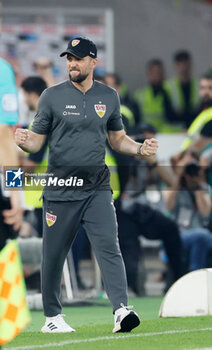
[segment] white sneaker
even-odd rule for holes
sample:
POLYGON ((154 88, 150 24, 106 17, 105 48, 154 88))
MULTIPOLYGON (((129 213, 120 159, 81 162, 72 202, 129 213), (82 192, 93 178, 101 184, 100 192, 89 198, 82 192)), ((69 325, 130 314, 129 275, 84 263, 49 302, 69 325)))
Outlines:
POLYGON ((75 332, 75 329, 72 328, 64 321, 63 316, 65 315, 59 314, 53 317, 46 317, 45 325, 42 327, 41 332, 44 333, 64 333, 75 332))
POLYGON ((140 324, 140 320, 136 312, 128 309, 132 309, 133 306, 125 306, 122 304, 120 304, 121 306, 122 307, 115 311, 114 320, 114 324, 113 333, 122 332, 129 332, 140 324))

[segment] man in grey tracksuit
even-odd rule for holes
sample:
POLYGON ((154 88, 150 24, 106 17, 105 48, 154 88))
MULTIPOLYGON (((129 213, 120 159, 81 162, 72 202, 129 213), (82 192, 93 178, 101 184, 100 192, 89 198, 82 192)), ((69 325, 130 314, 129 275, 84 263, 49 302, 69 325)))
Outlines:
POLYGON ((105 288, 112 305, 115 316, 115 324, 113 332, 129 331, 138 325, 140 321, 137 314, 127 308, 127 288, 125 271, 117 237, 117 224, 109 181, 109 171, 105 163, 105 143, 107 134, 112 147, 121 152, 134 155, 151 157, 155 155, 158 145, 155 139, 147 140, 142 144, 137 143, 128 137, 124 132, 117 93, 106 85, 93 80, 93 70, 97 63, 97 50, 95 44, 88 39, 79 37, 69 42, 67 50, 60 55, 67 55, 67 68, 69 72, 69 80, 45 90, 40 99, 37 113, 34 120, 31 131, 18 129, 15 136, 16 142, 22 149, 31 152, 36 152, 41 146, 48 134, 49 157, 47 173, 53 174, 56 182, 50 181, 46 187, 43 194, 44 199, 43 216, 44 224, 43 245, 42 282, 43 303, 46 320, 41 332, 69 332, 74 331, 63 319, 61 312, 61 305, 59 299, 61 278, 64 261, 81 223, 83 224, 95 253, 101 270, 105 288))

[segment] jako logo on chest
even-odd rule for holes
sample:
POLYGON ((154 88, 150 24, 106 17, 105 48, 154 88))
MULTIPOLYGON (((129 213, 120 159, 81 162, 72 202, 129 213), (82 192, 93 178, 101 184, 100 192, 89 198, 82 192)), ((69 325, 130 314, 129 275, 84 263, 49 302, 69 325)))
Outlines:
POLYGON ((66 107, 64 108, 69 109, 76 109, 76 105, 66 105, 66 107))

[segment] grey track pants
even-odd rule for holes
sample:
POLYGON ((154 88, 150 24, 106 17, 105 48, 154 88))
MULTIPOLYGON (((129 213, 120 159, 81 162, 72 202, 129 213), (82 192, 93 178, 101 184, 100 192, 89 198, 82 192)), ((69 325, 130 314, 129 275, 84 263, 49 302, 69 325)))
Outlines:
POLYGON ((60 295, 60 287, 63 267, 66 256, 77 233, 81 222, 85 229, 94 251, 101 271, 105 289, 108 296, 113 306, 113 311, 119 308, 121 303, 127 306, 127 286, 125 269, 119 247, 115 210, 112 199, 112 195, 110 191, 97 191, 92 196, 85 200, 64 202, 62 201, 48 201, 44 198, 43 217, 43 248, 42 271, 42 291, 44 310, 45 316, 51 317, 61 313, 62 307, 59 299, 60 295), (50 220, 49 224, 54 223, 51 227, 47 225, 46 216, 46 212, 54 217, 47 215, 50 220))

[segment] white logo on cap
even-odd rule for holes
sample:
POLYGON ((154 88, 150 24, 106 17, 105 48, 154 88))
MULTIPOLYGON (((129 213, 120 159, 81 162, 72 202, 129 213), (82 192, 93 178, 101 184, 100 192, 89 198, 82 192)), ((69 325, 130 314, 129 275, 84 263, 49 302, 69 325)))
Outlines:
POLYGON ((72 41, 72 46, 74 47, 78 45, 80 41, 81 40, 76 40, 76 39, 72 41))
POLYGON ((96 54, 90 51, 91 56, 92 55, 94 55, 96 54))

